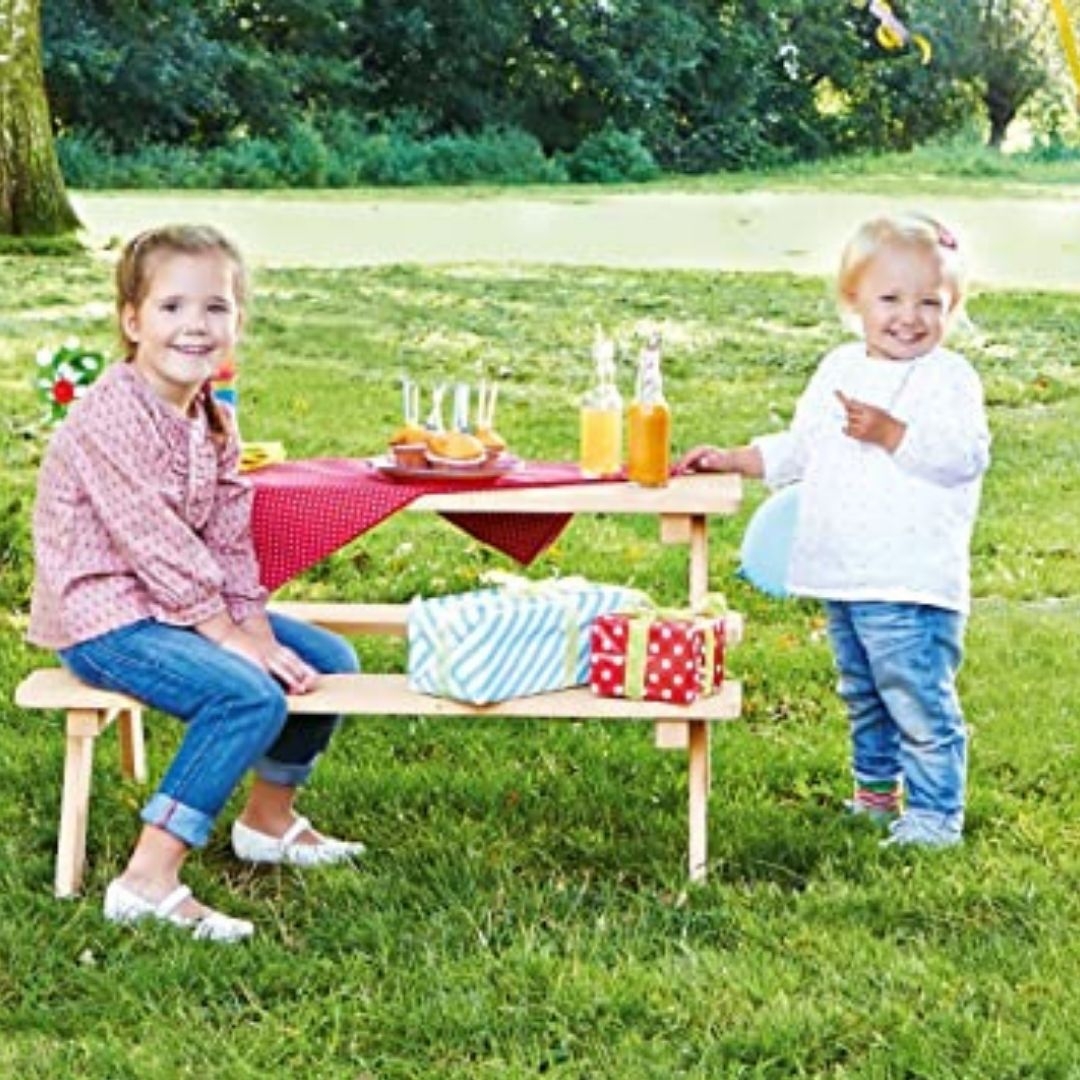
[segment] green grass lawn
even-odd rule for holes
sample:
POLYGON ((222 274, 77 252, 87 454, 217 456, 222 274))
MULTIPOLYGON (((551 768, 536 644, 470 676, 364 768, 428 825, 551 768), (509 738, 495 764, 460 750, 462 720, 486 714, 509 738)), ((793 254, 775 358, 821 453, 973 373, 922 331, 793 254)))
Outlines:
MULTIPOLYGON (((21 643, 31 575, 28 520, 42 441, 30 380, 35 349, 71 336, 111 349, 109 266, 87 257, 0 261, 0 385, 7 403, 2 424, 0 695, 0 1076, 37 1077, 307 1076, 352 1078, 1063 1077, 1080 1075, 1080 993, 1071 974, 1079 965, 1080 678, 1075 668, 1080 622, 1080 295, 991 293, 972 300, 975 331, 959 342, 984 376, 996 444, 974 547, 975 603, 961 688, 972 730, 968 841, 961 850, 936 854, 878 849, 875 830, 840 813, 849 789, 847 739, 817 607, 762 598, 733 576, 740 534, 763 492, 751 484, 741 516, 712 526, 712 585, 748 616, 746 639, 730 661, 745 690, 745 719, 715 732, 709 882, 688 890, 684 878, 686 773, 681 755, 655 753, 646 728, 575 724, 351 721, 303 798, 303 809, 328 831, 365 838, 371 852, 355 870, 251 872, 230 859, 223 829, 189 867, 196 893, 259 924, 251 946, 217 949, 165 931, 109 927, 100 916, 101 893, 134 842, 143 790, 118 782, 115 739, 100 740, 85 898, 61 903, 50 895, 63 747, 58 718, 20 714, 9 701, 18 677, 47 658, 21 643)), ((569 457, 576 452, 576 399, 587 384, 593 325, 600 322, 629 349, 640 323, 662 323, 677 450, 705 439, 729 443, 783 425, 807 376, 839 333, 826 282, 789 277, 464 267, 260 273, 241 375, 242 424, 249 439, 284 440, 292 457, 375 454, 398 417, 397 377, 406 372, 424 383, 487 374, 501 379, 498 428, 524 457, 569 457)), ((287 587, 286 595, 402 599, 474 587, 483 570, 508 564, 435 518, 401 514, 287 587)), ((682 599, 683 554, 659 546, 651 519, 580 519, 529 573, 574 572, 641 585, 665 603, 682 599)), ((154 717, 149 729, 151 767, 159 772, 177 738, 174 723, 154 717)), ((368 667, 401 668, 401 646, 362 644, 368 667)), ((619 376, 630 387, 629 350, 619 376)))

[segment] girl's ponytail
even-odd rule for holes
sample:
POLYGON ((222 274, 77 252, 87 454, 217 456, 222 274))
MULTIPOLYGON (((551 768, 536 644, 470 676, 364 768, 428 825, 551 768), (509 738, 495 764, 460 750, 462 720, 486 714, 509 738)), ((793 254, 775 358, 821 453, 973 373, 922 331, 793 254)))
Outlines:
POLYGON ((211 383, 207 381, 202 387, 200 391, 204 413, 211 439, 220 450, 225 444, 228 438, 231 425, 230 420, 225 414, 225 410, 213 395, 211 383))

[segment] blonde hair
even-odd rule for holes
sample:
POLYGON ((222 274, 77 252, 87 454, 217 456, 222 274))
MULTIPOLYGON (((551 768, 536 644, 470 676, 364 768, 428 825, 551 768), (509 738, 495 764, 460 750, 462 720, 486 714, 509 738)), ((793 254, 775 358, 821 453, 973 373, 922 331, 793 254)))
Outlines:
MULTIPOLYGON (((241 313, 246 309, 249 296, 249 280, 243 258, 238 248, 215 227, 202 225, 170 225, 148 229, 134 237, 123 248, 115 272, 117 321, 125 360, 133 360, 137 345, 128 335, 124 326, 124 312, 127 307, 138 308, 148 293, 153 274, 161 257, 174 254, 193 255, 217 253, 231 263, 234 296, 241 313)), ((208 383, 203 389, 201 396, 209 427, 215 441, 223 441, 229 424, 213 397, 208 383)))
POLYGON ((902 215, 877 217, 863 223, 843 248, 836 282, 837 301, 846 322, 854 315, 854 300, 862 274, 873 259, 888 247, 899 246, 925 251, 938 259, 944 283, 951 295, 949 316, 966 322, 964 305, 967 289, 967 272, 955 235, 933 217, 912 213, 902 215))

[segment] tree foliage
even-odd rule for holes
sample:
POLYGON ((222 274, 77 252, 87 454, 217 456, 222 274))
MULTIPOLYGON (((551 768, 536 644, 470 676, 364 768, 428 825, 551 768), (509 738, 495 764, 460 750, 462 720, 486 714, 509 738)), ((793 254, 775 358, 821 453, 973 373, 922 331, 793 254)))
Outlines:
POLYGON ((946 4, 927 2, 921 4, 926 22, 937 43, 942 68, 957 81, 966 84, 982 103, 989 125, 989 145, 1000 148, 1012 122, 1022 107, 1038 92, 1048 87, 1051 79, 1050 54, 1057 44, 1050 8, 1046 3, 1033 4, 1028 0, 970 0, 964 3, 946 4))
POLYGON ((569 154, 613 131, 625 134, 666 170, 693 172, 766 165, 844 152, 906 148, 971 120, 973 103, 984 102, 993 137, 998 139, 1044 74, 1045 54, 1030 48, 1035 28, 1021 18, 1022 0, 973 0, 963 3, 916 0, 892 5, 902 18, 925 26, 935 42, 934 61, 924 66, 915 51, 886 52, 874 38, 875 17, 851 0, 388 0, 55 0, 47 0, 45 11, 47 78, 58 128, 124 153, 155 144, 207 149, 253 139, 282 139, 303 124, 333 142, 341 129, 401 133, 425 140, 503 130, 524 132, 550 157, 569 154))

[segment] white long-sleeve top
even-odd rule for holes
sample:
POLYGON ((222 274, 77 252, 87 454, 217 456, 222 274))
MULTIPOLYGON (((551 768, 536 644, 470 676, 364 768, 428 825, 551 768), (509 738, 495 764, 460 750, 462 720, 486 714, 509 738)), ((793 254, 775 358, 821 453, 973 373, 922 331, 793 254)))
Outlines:
POLYGON ((981 481, 990 461, 990 440, 980 379, 966 358, 942 347, 907 362, 870 358, 862 341, 838 346, 823 359, 799 400, 793 421, 786 431, 753 439, 763 458, 765 482, 772 487, 803 481, 787 582, 792 594, 825 599, 922 603, 966 613, 970 606, 970 541, 981 493, 981 481), (834 391, 886 410, 907 426, 901 443, 893 453, 844 435, 845 415, 834 391))

